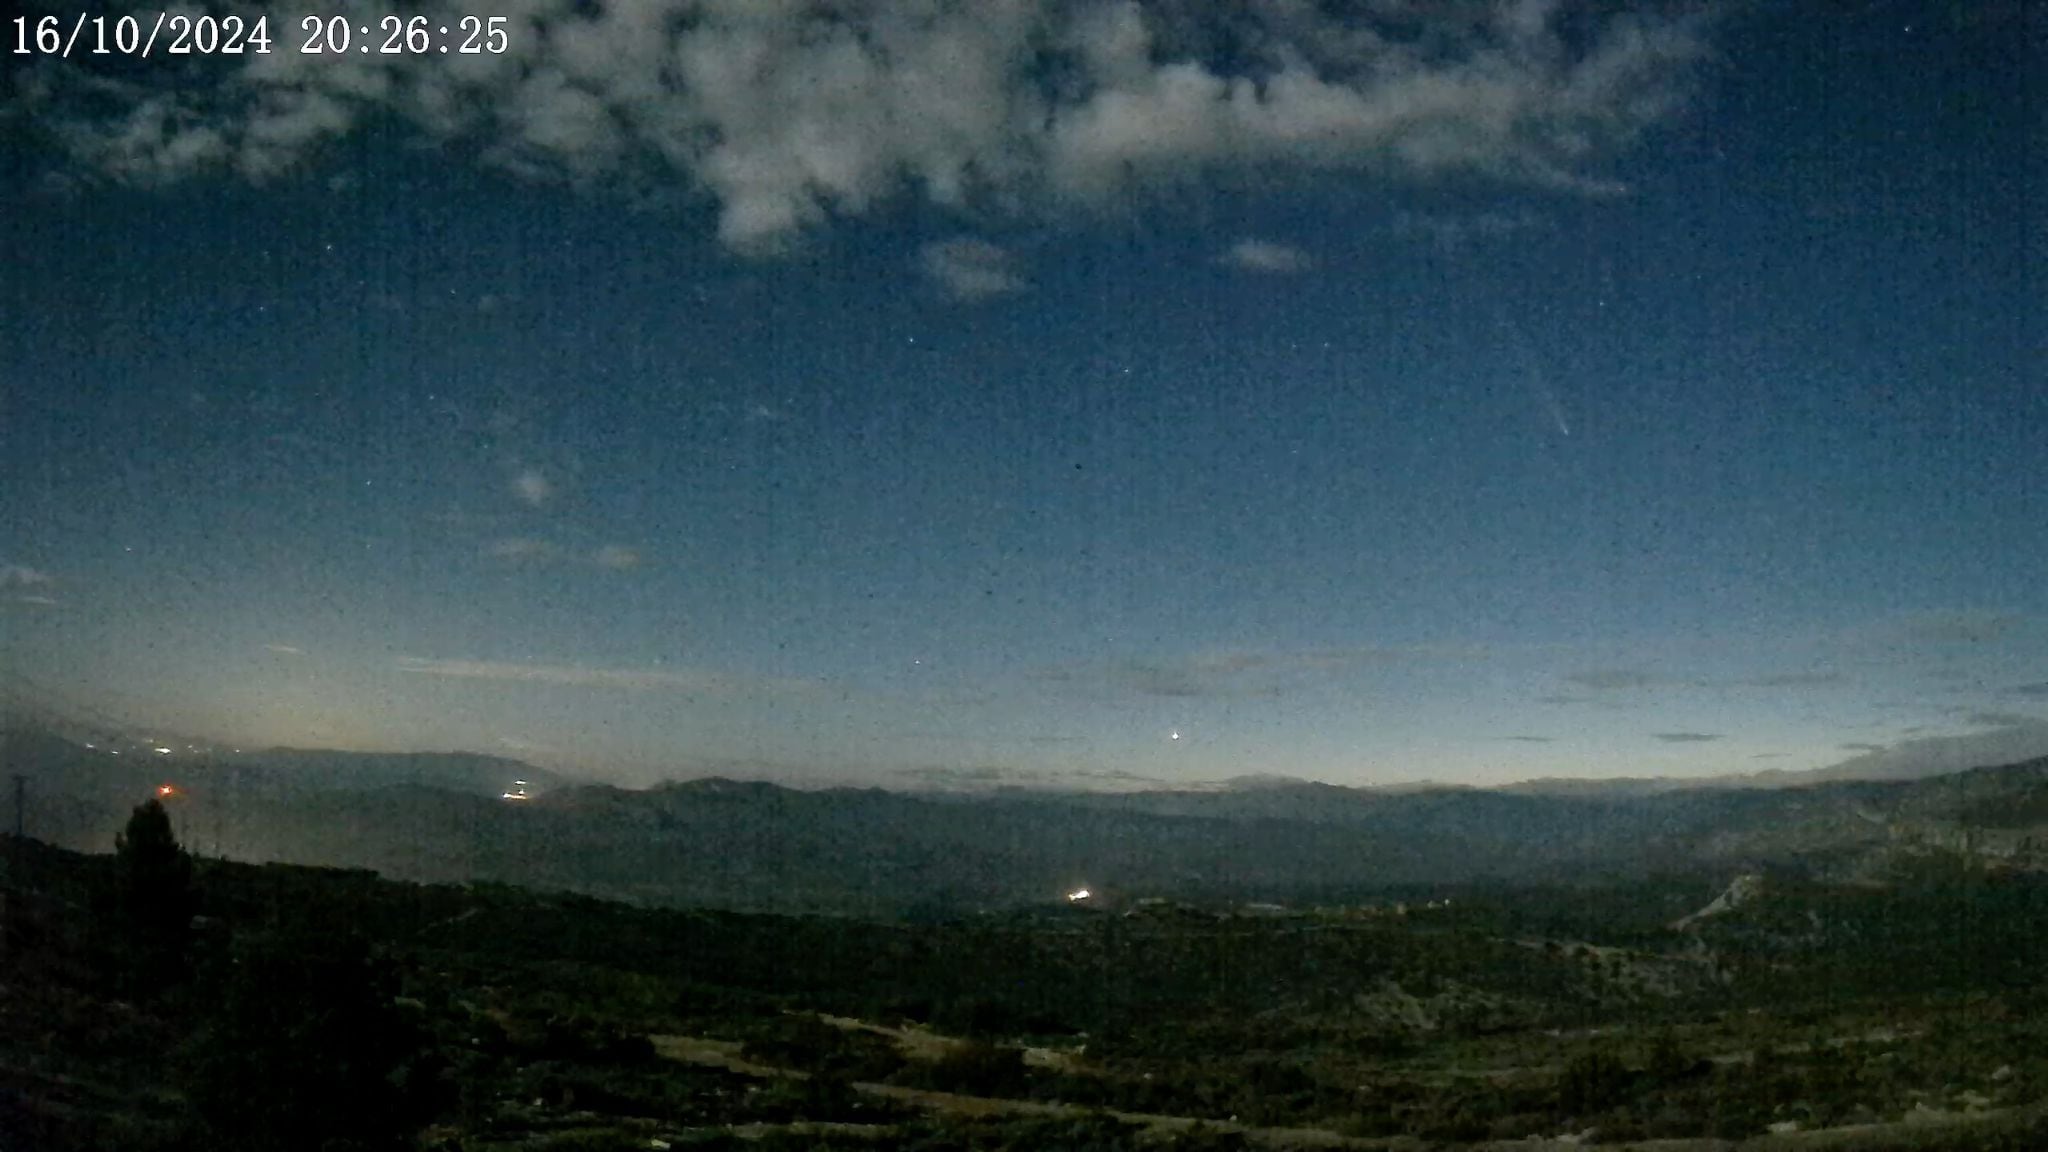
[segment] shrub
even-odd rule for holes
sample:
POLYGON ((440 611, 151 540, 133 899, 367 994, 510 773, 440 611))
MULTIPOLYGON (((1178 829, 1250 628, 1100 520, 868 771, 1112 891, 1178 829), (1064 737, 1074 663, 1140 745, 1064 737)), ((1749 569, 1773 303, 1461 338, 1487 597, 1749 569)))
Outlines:
POLYGON ((1605 1051, 1593 1051, 1576 1056, 1566 1065, 1559 1082, 1559 1109, 1563 1114, 1582 1117, 1603 1111, 1626 1098, 1634 1084, 1635 1074, 1617 1057, 1605 1051))
POLYGON ((430 1114, 436 1066, 421 1050, 418 1024, 395 1003, 395 981, 388 967, 376 961, 360 938, 258 939, 239 943, 223 985, 213 990, 213 1015, 192 1043, 187 1090, 216 1149, 332 1148, 365 1151, 401 1148, 430 1114))
POLYGON ((156 798, 135 807, 122 833, 116 837, 117 893, 124 981, 131 994, 148 995, 181 981, 186 974, 187 946, 194 905, 192 889, 192 860, 176 840, 168 813, 156 798))

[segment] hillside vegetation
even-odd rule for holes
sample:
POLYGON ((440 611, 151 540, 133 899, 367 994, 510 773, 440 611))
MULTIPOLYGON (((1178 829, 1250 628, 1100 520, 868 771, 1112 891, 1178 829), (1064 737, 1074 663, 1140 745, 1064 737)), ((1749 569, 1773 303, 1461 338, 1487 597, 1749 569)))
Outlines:
POLYGON ((1427 899, 1283 908, 1169 901, 1092 911, 1059 903, 888 920, 663 909, 487 884, 418 885, 356 871, 199 860, 186 882, 196 916, 185 931, 121 911, 137 883, 126 859, 7 843, 4 994, 0 1001, 0 1146, 82 1150, 239 1148, 610 1149, 670 1147, 1065 1148, 1478 1145, 1536 1137, 1608 1144, 1686 1138, 1692 1147, 2038 1147, 2048 1140, 2048 881, 1957 853, 1908 856, 1882 878, 1846 884, 1796 872, 1755 873, 1728 891, 1685 876, 1566 886, 1469 883, 1427 899))

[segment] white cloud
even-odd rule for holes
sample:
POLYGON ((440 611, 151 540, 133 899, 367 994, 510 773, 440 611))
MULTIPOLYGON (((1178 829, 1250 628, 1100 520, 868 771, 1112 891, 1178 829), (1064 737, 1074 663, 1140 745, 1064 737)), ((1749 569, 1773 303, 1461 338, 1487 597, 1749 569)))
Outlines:
POLYGON ((265 650, 277 654, 291 656, 301 656, 305 654, 304 649, 291 645, 271 643, 264 645, 265 650))
POLYGON ((623 570, 636 567, 642 562, 641 554, 635 549, 623 545, 609 544, 599 549, 593 556, 593 562, 603 567, 616 570, 623 570))
POLYGON ((1269 274, 1287 274, 1304 272, 1312 268, 1315 262, 1305 251, 1289 245, 1250 238, 1244 238, 1235 243, 1219 258, 1221 262, 1244 271, 1269 274))
POLYGON ((538 470, 529 468, 522 471, 514 478, 513 485, 515 492, 519 498, 531 506, 538 507, 545 503, 553 493, 553 486, 546 476, 538 470))
MULTIPOLYGON (((1218 170, 1326 170, 1425 178, 1458 171, 1563 189, 1604 190, 1603 161, 1685 105, 1706 29, 1697 16, 1547 0, 1502 0, 1499 4, 1351 6, 1341 17, 1297 0, 1246 7, 1010 0, 944 6, 921 0, 814 6, 783 0, 625 0, 601 5, 505 0, 509 52, 421 61, 378 53, 308 56, 287 52, 218 59, 200 80, 155 83, 64 63, 20 89, 25 110, 66 146, 78 171, 147 186, 220 169, 263 180, 317 160, 324 146, 372 123, 403 125, 427 144, 473 143, 484 161, 527 176, 654 191, 683 182, 717 203, 719 236, 735 249, 773 251, 828 221, 913 196, 950 212, 1032 215, 1058 205, 1129 205, 1131 191, 1218 170)), ((413 11, 454 28, 465 10, 450 0, 424 0, 413 11)), ((272 28, 297 28, 291 9, 270 8, 272 28)))
POLYGON ((0 565, 0 588, 22 588, 48 585, 54 582, 52 577, 46 572, 24 565, 8 563, 0 565))
POLYGON ((924 272, 937 282, 955 299, 970 301, 1022 291, 1026 286, 1025 281, 1014 271, 1012 255, 1000 246, 987 241, 969 237, 960 237, 925 245, 919 259, 924 272))
POLYGON ((61 601, 54 597, 40 594, 25 594, 14 597, 15 602, 42 607, 55 607, 61 605, 61 601))

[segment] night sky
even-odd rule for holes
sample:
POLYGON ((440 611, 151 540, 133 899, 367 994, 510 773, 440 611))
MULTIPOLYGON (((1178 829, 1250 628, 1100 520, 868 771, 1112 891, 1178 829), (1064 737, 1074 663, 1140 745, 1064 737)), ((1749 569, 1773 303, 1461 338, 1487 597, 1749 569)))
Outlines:
POLYGON ((5 56, 0 139, 0 664, 68 706, 225 744, 487 751, 625 784, 716 773, 802 783, 1143 785, 1279 773, 1345 784, 1721 773, 2048 753, 2048 13, 2025 5, 1244 4, 937 3, 520 2, 401 10, 508 15, 505 56, 300 56, 302 8, 271 7, 272 54, 162 62, 5 56))

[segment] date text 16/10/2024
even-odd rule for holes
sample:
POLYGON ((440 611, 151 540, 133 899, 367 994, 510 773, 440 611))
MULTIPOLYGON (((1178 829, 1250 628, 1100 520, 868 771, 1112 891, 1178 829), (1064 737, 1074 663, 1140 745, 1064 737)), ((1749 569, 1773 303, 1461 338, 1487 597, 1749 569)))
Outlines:
POLYGON ((297 32, 282 42, 273 40, 268 14, 254 17, 197 15, 159 11, 115 17, 79 15, 69 21, 54 15, 13 18, 11 54, 71 58, 75 56, 230 55, 265 54, 280 50, 309 54, 442 55, 504 54, 511 45, 506 16, 463 15, 451 22, 416 16, 385 15, 374 23, 356 23, 343 16, 306 15, 297 22, 297 32))

